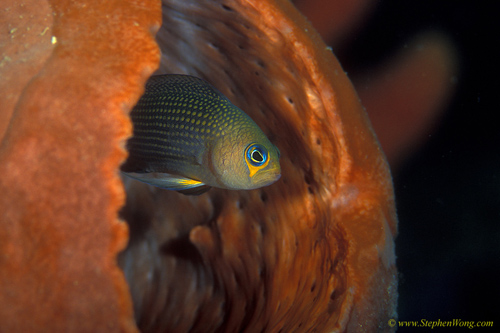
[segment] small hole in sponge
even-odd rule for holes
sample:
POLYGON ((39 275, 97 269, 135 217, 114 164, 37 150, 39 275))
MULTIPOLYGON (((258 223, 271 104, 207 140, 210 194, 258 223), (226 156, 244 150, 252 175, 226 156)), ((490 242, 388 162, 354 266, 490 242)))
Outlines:
POLYGON ((256 62, 256 63, 259 67, 264 68, 266 67, 266 65, 263 60, 258 59, 256 62))
POLYGON ((262 191, 261 194, 261 200, 262 202, 266 202, 268 200, 268 196, 266 192, 262 191))

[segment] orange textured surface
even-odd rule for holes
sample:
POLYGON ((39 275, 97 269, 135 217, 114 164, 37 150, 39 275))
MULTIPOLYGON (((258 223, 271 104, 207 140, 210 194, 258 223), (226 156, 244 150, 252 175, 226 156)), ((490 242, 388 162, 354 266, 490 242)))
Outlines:
POLYGON ((125 279, 116 262, 116 254, 125 247, 128 239, 128 225, 118 220, 117 212, 126 199, 117 169, 125 157, 123 141, 131 132, 131 126, 126 114, 138 99, 147 76, 156 69, 159 53, 152 35, 160 24, 160 7, 156 1, 36 1, 3 1, 1 10, 0 67, 1 86, 0 135, 2 139, 0 149, 0 224, 0 330, 7 332, 86 332, 137 331, 132 314, 132 304, 125 279))
POLYGON ((305 20, 288 1, 255 1, 163 1, 163 24, 156 37, 163 54, 159 73, 185 73, 206 78, 253 118, 281 151, 282 178, 274 185, 253 191, 227 191, 214 189, 198 197, 189 197, 151 187, 132 180, 125 180, 128 196, 123 215, 130 225, 131 237, 129 246, 119 259, 131 288, 136 320, 143 332, 201 332, 214 331, 233 332, 350 331, 354 332, 393 331, 386 323, 396 316, 397 283, 393 242, 397 223, 395 214, 391 180, 387 165, 357 96, 337 60, 305 20))

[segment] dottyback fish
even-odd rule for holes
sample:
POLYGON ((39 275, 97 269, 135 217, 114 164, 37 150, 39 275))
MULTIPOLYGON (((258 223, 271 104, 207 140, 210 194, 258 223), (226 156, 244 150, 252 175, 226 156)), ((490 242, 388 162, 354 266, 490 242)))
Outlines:
POLYGON ((146 84, 145 92, 131 112, 131 117, 134 129, 133 135, 127 142, 129 157, 122 167, 122 171, 128 176, 155 186, 188 194, 200 194, 212 187, 228 189, 254 189, 268 185, 280 178, 279 151, 270 141, 254 121, 210 84, 202 79, 186 75, 169 74, 152 76, 146 84))

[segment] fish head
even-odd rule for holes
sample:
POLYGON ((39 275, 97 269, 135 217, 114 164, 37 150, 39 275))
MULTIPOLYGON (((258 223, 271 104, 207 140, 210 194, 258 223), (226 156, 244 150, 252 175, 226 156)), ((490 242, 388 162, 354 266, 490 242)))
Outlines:
POLYGON ((261 130, 257 126, 251 126, 239 131, 235 131, 232 135, 221 137, 216 144, 212 152, 212 162, 218 179, 226 189, 254 189, 269 185, 273 183, 279 179, 281 174, 279 159, 280 154, 278 148, 272 144, 261 130))

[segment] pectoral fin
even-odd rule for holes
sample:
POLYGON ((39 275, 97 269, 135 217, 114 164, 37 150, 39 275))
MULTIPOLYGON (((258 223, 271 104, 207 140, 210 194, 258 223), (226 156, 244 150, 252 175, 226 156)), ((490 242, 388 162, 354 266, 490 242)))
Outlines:
POLYGON ((154 186, 169 190, 173 190, 178 191, 184 194, 200 194, 205 192, 211 187, 206 185, 200 181, 172 174, 155 172, 147 173, 121 172, 130 177, 154 186))
POLYGON ((200 195, 206 192, 211 189, 211 186, 206 185, 202 185, 202 186, 191 188, 183 190, 179 190, 178 192, 183 194, 186 195, 200 195))

